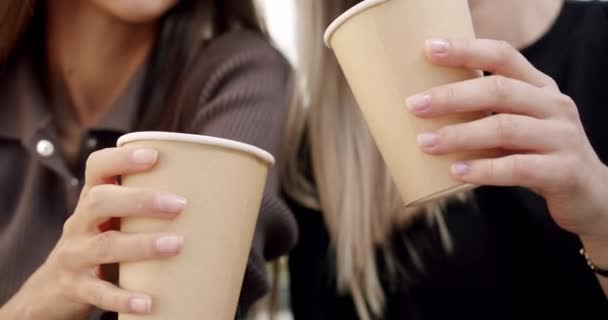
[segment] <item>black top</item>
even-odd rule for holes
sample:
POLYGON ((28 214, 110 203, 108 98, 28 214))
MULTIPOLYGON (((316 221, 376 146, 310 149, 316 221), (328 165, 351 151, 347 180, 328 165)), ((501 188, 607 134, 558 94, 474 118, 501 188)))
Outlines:
MULTIPOLYGON (((578 252, 581 244, 578 237, 560 229, 552 220, 543 199, 524 189, 486 187, 476 190, 476 204, 453 204, 448 207, 446 219, 455 243, 453 255, 444 254, 437 231, 421 219, 407 230, 396 230, 393 234, 391 244, 402 267, 396 278, 389 282, 385 273, 380 276, 388 298, 385 319, 601 319, 608 317, 608 303, 594 275, 578 252), (405 241, 411 241, 422 255, 425 271, 417 271, 405 247, 405 241)), ((608 163, 608 142, 605 129, 608 114, 608 3, 589 2, 585 3, 567 3, 553 28, 539 41, 522 52, 535 66, 555 79, 564 93, 570 95, 578 104, 582 120, 592 144, 604 163, 608 163)), ((293 310, 296 320, 327 319, 357 319, 351 297, 337 295, 333 251, 320 213, 308 210, 292 202, 300 230, 300 242, 291 255, 290 262, 293 310)), ((382 255, 378 254, 379 266, 383 266, 382 255)), ((559 168, 555 168, 555 174, 559 174, 559 168)))

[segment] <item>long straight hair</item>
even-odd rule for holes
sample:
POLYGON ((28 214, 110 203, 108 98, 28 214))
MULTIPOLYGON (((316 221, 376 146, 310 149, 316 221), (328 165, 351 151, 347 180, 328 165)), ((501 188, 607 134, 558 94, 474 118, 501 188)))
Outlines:
POLYGON ((321 211, 336 253, 336 278, 339 291, 352 294, 360 319, 367 319, 383 315, 385 296, 378 274, 385 271, 394 276, 390 270, 377 270, 376 249, 380 247, 391 264, 392 257, 388 241, 396 223, 406 225, 418 214, 428 214, 430 223, 437 224, 445 250, 451 250, 451 242, 442 214, 444 203, 433 204, 421 209, 406 209, 391 178, 344 77, 334 56, 324 45, 322 39, 324 30, 334 18, 360 1, 354 0, 308 0, 297 2, 298 26, 297 48, 299 52, 296 70, 299 76, 300 98, 293 106, 288 121, 283 150, 286 160, 280 168, 285 192, 304 206, 321 211))
MULTIPOLYGON (((180 103, 189 92, 184 92, 187 88, 192 64, 196 62, 208 42, 222 34, 236 28, 246 29, 265 34, 262 19, 253 0, 180 0, 170 11, 161 18, 161 28, 147 68, 145 81, 143 85, 138 129, 143 130, 157 129, 176 130, 180 109, 186 107, 180 103)), ((42 40, 40 35, 44 22, 44 1, 34 0, 2 0, 0 4, 0 67, 18 58, 22 51, 42 40)))

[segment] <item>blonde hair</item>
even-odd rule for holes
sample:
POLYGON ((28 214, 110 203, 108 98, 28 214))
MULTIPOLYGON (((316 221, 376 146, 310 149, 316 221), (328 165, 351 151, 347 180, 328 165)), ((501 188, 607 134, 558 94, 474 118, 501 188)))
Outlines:
POLYGON ((396 221, 407 224, 417 214, 427 214, 431 222, 438 224, 445 249, 450 250, 451 244, 442 214, 443 202, 415 210, 405 208, 372 138, 345 79, 334 56, 323 44, 322 37, 324 30, 333 19, 359 1, 353 0, 309 0, 297 2, 298 24, 298 62, 296 66, 300 84, 300 100, 295 103, 288 120, 286 136, 283 149, 285 160, 280 167, 284 189, 289 196, 303 205, 323 212, 324 218, 336 255, 337 284, 340 292, 351 292, 360 319, 370 319, 372 315, 382 316, 385 298, 378 274, 375 254, 377 246, 384 248, 390 260, 390 252, 385 245, 396 221), (312 162, 312 173, 307 173, 301 157, 302 144, 307 140, 312 162))

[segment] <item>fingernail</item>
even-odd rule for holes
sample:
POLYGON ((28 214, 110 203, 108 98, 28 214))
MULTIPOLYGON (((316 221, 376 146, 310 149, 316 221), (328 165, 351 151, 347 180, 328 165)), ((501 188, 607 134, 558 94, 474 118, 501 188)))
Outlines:
POLYGON ((158 156, 158 152, 154 150, 150 149, 138 149, 132 152, 132 162, 138 165, 150 165, 156 162, 158 156))
POLYGON ((416 95, 409 97, 406 101, 406 103, 408 107, 411 111, 419 112, 424 111, 430 108, 431 99, 430 95, 416 95))
POLYGON ((155 244, 157 250, 161 253, 170 254, 174 254, 179 252, 183 245, 184 241, 184 237, 180 236, 164 236, 156 239, 155 244))
POLYGON ((417 142, 420 147, 422 147, 429 148, 437 145, 439 141, 439 137, 437 134, 433 133, 424 133, 417 136, 417 142))
POLYGON ((151 311, 151 302, 150 298, 135 297, 130 299, 129 304, 131 310, 136 313, 150 313, 151 311))
POLYGON ((453 164, 451 169, 453 174, 456 176, 460 176, 458 177, 464 176, 470 173, 470 164, 465 162, 459 162, 461 163, 457 163, 453 164))
POLYGON ((159 193, 156 198, 156 205, 159 210, 163 212, 170 213, 178 213, 182 211, 185 207, 188 201, 184 198, 176 196, 172 194, 164 193, 159 193))
POLYGON ((450 45, 449 41, 448 41, 441 39, 431 39, 426 41, 426 45, 430 54, 437 56, 445 56, 447 55, 449 51, 450 45))

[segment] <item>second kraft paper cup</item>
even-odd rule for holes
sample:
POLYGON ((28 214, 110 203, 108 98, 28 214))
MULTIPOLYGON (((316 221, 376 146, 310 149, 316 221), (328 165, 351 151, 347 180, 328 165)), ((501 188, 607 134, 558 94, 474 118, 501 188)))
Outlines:
POLYGON ((457 181, 451 174, 451 165, 457 161, 493 157, 496 153, 492 151, 457 153, 444 156, 433 156, 423 153, 417 145, 416 138, 419 133, 431 132, 447 125, 471 121, 487 116, 480 113, 462 114, 434 119, 419 119, 405 109, 405 101, 407 97, 433 87, 480 77, 482 73, 478 71, 440 67, 429 63, 424 55, 424 40, 435 37, 469 39, 475 38, 467 0, 368 0, 360 3, 343 14, 332 23, 325 33, 325 43, 333 50, 365 118, 371 133, 406 205, 410 207, 418 206, 474 188, 474 186, 457 181))
POLYGON ((121 232, 134 233, 170 233, 185 236, 185 245, 180 255, 167 259, 120 264, 120 286, 126 290, 150 294, 154 301, 151 315, 136 315, 120 314, 120 320, 166 320, 171 319, 192 320, 205 319, 230 320, 234 318, 260 206, 268 172, 274 161, 270 154, 253 146, 234 141, 196 135, 160 132, 137 132, 120 137, 118 146, 132 146, 155 149, 159 152, 158 164, 151 171, 122 177, 122 185, 129 187, 146 188, 173 193, 186 198, 188 202, 186 209, 174 220, 164 220, 141 218, 122 219, 121 232))

